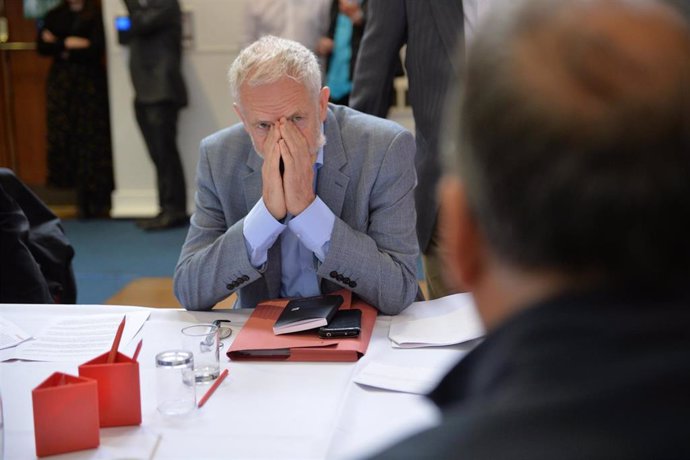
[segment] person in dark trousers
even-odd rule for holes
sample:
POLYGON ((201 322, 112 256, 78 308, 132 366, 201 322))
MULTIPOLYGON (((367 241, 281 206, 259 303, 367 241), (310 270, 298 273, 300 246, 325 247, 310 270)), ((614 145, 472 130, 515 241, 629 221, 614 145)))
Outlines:
POLYGON ((79 218, 103 218, 109 216, 114 185, 107 82, 104 60, 105 44, 101 10, 96 0, 65 0, 47 13, 40 26, 37 41, 37 49, 40 54, 53 58, 46 86, 46 100, 48 184, 54 187, 76 189, 79 218))
POLYGON ((515 0, 486 22, 470 46, 461 97, 451 99, 454 120, 447 124, 450 176, 442 182, 441 219, 448 255, 447 271, 471 290, 488 334, 446 377, 430 395, 443 411, 441 423, 387 450, 375 458, 492 459, 690 459, 688 419, 690 412, 690 243, 686 229, 690 218, 690 30, 683 18, 661 2, 638 0, 515 0))
POLYGON ((436 227, 438 204, 435 198, 435 191, 440 175, 439 146, 439 126, 443 116, 443 108, 450 79, 458 67, 454 59, 456 48, 462 43, 464 31, 464 2, 459 0, 368 0, 366 4, 366 25, 356 61, 349 104, 354 109, 385 118, 390 106, 390 89, 398 67, 401 46, 406 45, 405 62, 409 84, 409 99, 415 122, 416 157, 415 161, 418 183, 414 193, 417 216, 416 228, 419 245, 422 252, 429 297, 433 299, 447 295, 454 290, 443 283, 436 227))
POLYGON ((151 158, 155 166, 160 213, 153 218, 139 221, 138 226, 146 230, 157 230, 181 226, 187 224, 185 177, 177 144, 177 125, 179 110, 187 105, 187 93, 181 72, 181 10, 178 0, 123 0, 129 12, 131 25, 128 42, 130 54, 129 65, 135 96, 134 106, 137 120, 151 158))

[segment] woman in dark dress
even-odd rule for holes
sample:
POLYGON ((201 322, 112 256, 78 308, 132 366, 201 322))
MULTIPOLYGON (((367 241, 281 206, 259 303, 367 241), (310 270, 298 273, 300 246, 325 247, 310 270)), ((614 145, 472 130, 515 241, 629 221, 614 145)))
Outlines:
POLYGON ((48 180, 50 186, 76 188, 80 217, 108 217, 113 187, 113 176, 107 84, 103 55, 105 46, 103 25, 100 7, 96 0, 64 0, 60 5, 48 12, 39 31, 38 41, 38 53, 54 57, 47 82, 48 180))

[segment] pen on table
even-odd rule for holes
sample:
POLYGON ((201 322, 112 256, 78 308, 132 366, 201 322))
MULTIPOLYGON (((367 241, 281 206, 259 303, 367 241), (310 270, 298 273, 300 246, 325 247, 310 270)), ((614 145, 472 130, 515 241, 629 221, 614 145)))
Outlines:
POLYGON ((198 408, 202 407, 212 395, 228 374, 228 369, 224 369, 223 371, 212 385, 200 400, 198 404, 198 408))
POLYGON ((126 319, 126 316, 124 316, 117 330, 111 349, 108 356, 107 363, 111 363, 115 362, 117 352, 124 328, 126 319))
POLYGON ((141 339, 137 345, 137 346, 133 355, 132 358, 133 361, 137 361, 137 359, 143 343, 143 339, 141 339))

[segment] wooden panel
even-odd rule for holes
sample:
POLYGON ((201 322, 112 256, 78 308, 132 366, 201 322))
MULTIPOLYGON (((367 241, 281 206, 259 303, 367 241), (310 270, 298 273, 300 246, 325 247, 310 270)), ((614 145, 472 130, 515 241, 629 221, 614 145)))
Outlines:
POLYGON ((11 72, 14 89, 14 122, 17 156, 18 160, 17 175, 26 183, 30 185, 44 185, 47 173, 46 152, 46 119, 45 81, 51 61, 46 58, 38 56, 35 51, 15 51, 11 57, 11 72))
MULTIPOLYGON (((1 89, 0 103, 3 125, 0 129, 0 165, 14 168, 18 177, 29 185, 45 185, 47 172, 46 157, 45 86, 50 60, 40 56, 32 49, 7 49, 2 52, 4 74, 1 89)), ((23 18, 23 2, 19 0, 4 1, 5 10, 4 15, 8 18, 9 44, 19 44, 24 46, 35 43, 37 32, 36 21, 23 18)))
POLYGON ((5 51, 0 51, 0 167, 6 167, 11 168, 13 167, 10 155, 10 142, 8 130, 8 125, 7 100, 5 96, 6 88, 6 80, 5 75, 9 57, 5 51))
MULTIPOLYGON (((165 308, 182 308, 173 293, 172 283, 172 278, 162 277, 145 277, 136 279, 128 284, 117 293, 105 302, 109 305, 126 305, 165 308)), ((230 309, 234 303, 237 295, 233 293, 231 296, 217 304, 213 309, 230 309)))
POLYGON ((24 16, 22 0, 4 0, 5 14, 9 23, 9 42, 33 42, 36 40, 37 32, 36 21, 31 19, 26 19, 24 16))

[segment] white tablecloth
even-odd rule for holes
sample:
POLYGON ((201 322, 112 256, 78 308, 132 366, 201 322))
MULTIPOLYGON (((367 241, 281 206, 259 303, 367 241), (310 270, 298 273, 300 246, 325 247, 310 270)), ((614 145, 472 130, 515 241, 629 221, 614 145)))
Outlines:
MULTIPOLYGON (((179 330, 186 325, 223 318, 232 320, 233 336, 225 341, 225 350, 249 316, 250 310, 226 310, 211 312, 191 312, 169 309, 148 309, 151 314, 139 336, 129 343, 121 345, 120 350, 131 356, 139 337, 145 341, 139 356, 143 421, 140 426, 100 429, 101 443, 100 448, 68 454, 60 458, 94 459, 99 458, 298 458, 302 459, 341 458, 361 458, 411 433, 437 423, 439 415, 435 407, 422 396, 363 387, 352 382, 359 368, 374 358, 377 362, 415 366, 438 366, 449 368, 463 356, 468 348, 463 346, 417 349, 393 349, 387 337, 391 317, 379 316, 366 356, 356 363, 233 362, 221 354, 221 368, 229 368, 229 375, 204 407, 182 418, 165 418, 156 411, 154 356, 160 351, 179 346, 179 330)), ((56 370, 78 375, 77 363, 27 362, 1 362, 0 367, 0 393, 3 405, 5 459, 35 458, 35 453, 31 390, 56 370)), ((49 319, 73 314, 80 315, 117 312, 124 309, 116 306, 0 305, 0 315, 35 335, 49 319)), ((0 351, 0 360, 6 359, 6 351, 0 351)))

